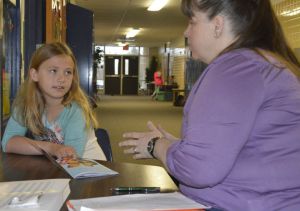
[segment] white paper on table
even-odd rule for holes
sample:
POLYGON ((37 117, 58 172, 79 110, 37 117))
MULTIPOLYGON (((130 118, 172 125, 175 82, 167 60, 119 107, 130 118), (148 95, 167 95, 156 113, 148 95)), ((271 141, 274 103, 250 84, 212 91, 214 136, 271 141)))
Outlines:
POLYGON ((43 210, 48 211, 56 211, 60 209, 70 192, 69 183, 70 179, 45 179, 43 180, 34 180, 20 181, 4 182, 0 182, 0 211, 11 211, 15 210, 20 211, 39 211, 43 210), (20 200, 17 207, 12 203, 14 199, 20 200), (31 198, 34 198, 37 197, 36 200, 29 203, 31 198))
MULTIPOLYGON (((104 197, 83 199, 79 200, 70 200, 69 202, 72 204, 76 211, 78 210, 82 211, 115 210, 157 210, 170 209, 168 210, 177 209, 206 209, 211 208, 196 202, 186 197, 178 192, 173 193, 165 193, 143 194, 139 194, 123 195, 104 197)), ((70 207, 68 211, 73 211, 70 207)))

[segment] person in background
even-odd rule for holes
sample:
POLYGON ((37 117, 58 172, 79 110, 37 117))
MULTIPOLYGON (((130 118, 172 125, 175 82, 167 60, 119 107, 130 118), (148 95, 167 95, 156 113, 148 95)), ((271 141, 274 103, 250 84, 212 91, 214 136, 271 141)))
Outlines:
POLYGON ((167 83, 173 87, 171 88, 178 88, 178 84, 175 79, 175 76, 173 75, 172 74, 169 78, 169 83, 167 83))
POLYGON ((162 162, 170 174, 178 180, 180 191, 193 200, 220 210, 233 211, 291 211, 300 210, 300 170, 299 166, 300 154, 300 94, 299 73, 300 65, 291 49, 288 45, 278 20, 273 11, 270 0, 182 0, 182 11, 189 19, 189 24, 184 34, 187 38, 190 49, 194 58, 206 62, 208 66, 194 85, 185 104, 181 138, 175 137, 160 127, 156 127, 152 122, 148 122, 149 132, 129 132, 122 135, 126 139, 118 144, 122 147, 126 147, 123 152, 133 155, 133 159, 156 158, 162 162))
POLYGON ((154 81, 155 89, 151 97, 153 98, 151 99, 156 99, 158 93, 160 88, 163 84, 162 74, 160 70, 158 70, 154 72, 154 81))
POLYGON ((172 76, 169 76, 169 80, 168 84, 172 85, 173 84, 177 84, 175 80, 175 76, 174 75, 170 75, 172 76))
POLYGON ((58 158, 67 157, 86 157, 98 159, 106 158, 101 149, 97 143, 93 128, 97 127, 98 123, 93 114, 87 98, 79 85, 79 77, 75 58, 68 46, 62 43, 49 43, 44 45, 37 49, 31 59, 29 70, 27 78, 19 90, 13 105, 13 111, 5 130, 2 141, 2 148, 4 152, 32 155, 37 155, 42 154, 41 149, 58 158), (32 134, 27 137, 26 134, 32 134))

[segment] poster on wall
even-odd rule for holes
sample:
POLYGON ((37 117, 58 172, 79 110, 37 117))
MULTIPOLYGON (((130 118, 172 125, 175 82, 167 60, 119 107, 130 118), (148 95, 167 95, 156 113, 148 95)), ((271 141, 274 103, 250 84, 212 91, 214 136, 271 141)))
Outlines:
POLYGON ((66 15, 65 17, 66 1, 64 0, 47 0, 46 7, 46 15, 47 13, 46 22, 46 28, 47 26, 46 32, 47 30, 46 37, 46 42, 61 41, 65 42, 66 32, 66 15))

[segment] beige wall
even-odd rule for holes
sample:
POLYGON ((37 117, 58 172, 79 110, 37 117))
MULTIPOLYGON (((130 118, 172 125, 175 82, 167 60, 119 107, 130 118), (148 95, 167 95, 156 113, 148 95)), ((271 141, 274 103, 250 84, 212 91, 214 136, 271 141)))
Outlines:
MULTIPOLYGON (((183 31, 182 34, 178 35, 177 39, 174 40, 170 42, 166 43, 167 47, 167 51, 170 52, 170 64, 171 74, 175 76, 175 81, 179 84, 179 88, 183 89, 184 87, 185 64, 186 59, 186 55, 183 53, 179 55, 180 54, 174 54, 174 50, 175 48, 179 48, 184 49, 184 44, 185 46, 184 40, 183 31)), ((168 57, 168 53, 165 52, 165 46, 161 46, 160 48, 150 48, 149 54, 150 56, 150 61, 152 56, 156 56, 158 58, 159 68, 161 69, 163 78, 166 83, 168 80, 167 76, 167 72, 168 64, 167 65, 168 57)))
POLYGON ((176 76, 175 77, 175 81, 177 82, 179 90, 180 89, 184 89, 185 79, 185 73, 184 68, 185 70, 185 65, 186 57, 184 56, 178 56, 178 55, 173 57, 172 68, 172 75, 176 76))
POLYGON ((286 37, 291 47, 295 52, 299 60, 300 60, 300 10, 300 0, 280 0, 282 1, 278 1, 273 4, 274 10, 277 15, 280 22, 284 31, 286 37), (292 11, 296 12, 298 10, 299 14, 295 14, 293 15, 290 13, 290 15, 284 15, 284 13, 288 13, 290 12, 292 11))
POLYGON ((184 38, 183 32, 177 39, 170 43, 170 46, 176 48, 183 48, 185 47, 184 38))

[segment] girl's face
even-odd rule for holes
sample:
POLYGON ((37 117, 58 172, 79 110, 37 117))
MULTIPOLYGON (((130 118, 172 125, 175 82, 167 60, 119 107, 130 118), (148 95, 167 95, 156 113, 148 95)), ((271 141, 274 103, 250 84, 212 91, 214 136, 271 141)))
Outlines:
POLYGON ((195 11, 193 16, 189 21, 188 27, 184 33, 184 36, 187 37, 189 46, 192 53, 194 59, 199 59, 204 62, 208 63, 216 56, 214 52, 215 47, 215 40, 214 36, 215 26, 213 21, 209 20, 206 14, 206 13, 195 11))
POLYGON ((38 83, 38 85, 47 103, 56 102, 61 102, 70 89, 72 84, 74 71, 74 63, 71 57, 66 55, 58 55, 52 57, 45 61, 39 66, 38 70, 34 69, 30 69, 30 75, 32 80, 38 83))

